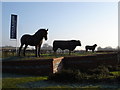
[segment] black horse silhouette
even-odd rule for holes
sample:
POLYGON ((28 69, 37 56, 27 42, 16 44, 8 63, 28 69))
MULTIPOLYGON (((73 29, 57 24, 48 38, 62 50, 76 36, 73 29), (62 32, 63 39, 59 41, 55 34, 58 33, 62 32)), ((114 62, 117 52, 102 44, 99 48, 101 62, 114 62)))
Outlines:
POLYGON ((85 48, 87 53, 88 50, 92 50, 93 53, 95 49, 97 45, 97 44, 92 45, 94 46, 86 46, 85 48))
POLYGON ((26 34, 21 37, 21 45, 19 49, 18 55, 20 56, 21 48, 22 50, 23 45, 25 45, 23 52, 24 57, 25 56, 25 52, 28 45, 33 46, 35 46, 36 50, 36 54, 35 52, 36 57, 39 56, 40 58, 40 53, 41 45, 44 37, 45 40, 47 40, 47 34, 48 28, 47 30, 45 29, 40 29, 33 35, 26 34))

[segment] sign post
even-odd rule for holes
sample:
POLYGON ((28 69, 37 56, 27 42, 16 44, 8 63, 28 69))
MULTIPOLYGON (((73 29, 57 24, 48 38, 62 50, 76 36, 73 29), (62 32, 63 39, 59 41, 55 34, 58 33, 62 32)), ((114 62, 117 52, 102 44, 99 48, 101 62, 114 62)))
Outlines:
POLYGON ((17 53, 17 15, 11 14, 11 20, 10 33, 10 39, 16 39, 16 55, 17 53))

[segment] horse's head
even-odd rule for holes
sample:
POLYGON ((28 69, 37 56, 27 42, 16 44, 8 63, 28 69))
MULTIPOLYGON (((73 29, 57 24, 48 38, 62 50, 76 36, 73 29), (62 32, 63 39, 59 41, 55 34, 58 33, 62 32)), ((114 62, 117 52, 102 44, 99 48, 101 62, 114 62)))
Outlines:
POLYGON ((45 39, 45 40, 49 39, 47 37, 48 31, 47 33, 48 30, 49 29, 45 30, 44 31, 43 36, 45 39))
POLYGON ((39 29, 35 34, 35 36, 43 38, 46 40, 47 40, 47 36, 48 32, 47 34, 48 28, 47 30, 45 29, 39 29))

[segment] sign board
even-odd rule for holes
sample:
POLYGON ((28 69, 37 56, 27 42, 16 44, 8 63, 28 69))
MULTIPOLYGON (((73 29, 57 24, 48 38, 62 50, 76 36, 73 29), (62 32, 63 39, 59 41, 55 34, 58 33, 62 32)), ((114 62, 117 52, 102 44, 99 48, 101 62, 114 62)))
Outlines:
POLYGON ((17 39, 17 15, 13 15, 12 13, 11 17, 11 21, 10 34, 10 39, 17 39))

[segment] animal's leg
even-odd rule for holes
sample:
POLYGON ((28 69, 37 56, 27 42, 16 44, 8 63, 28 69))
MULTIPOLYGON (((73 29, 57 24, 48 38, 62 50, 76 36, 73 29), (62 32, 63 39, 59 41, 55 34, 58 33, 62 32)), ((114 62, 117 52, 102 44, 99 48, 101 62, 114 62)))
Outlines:
POLYGON ((54 54, 56 55, 57 48, 53 48, 54 54))
POLYGON ((25 45, 23 52, 24 57, 25 56, 25 52, 28 45, 25 45))
POLYGON ((21 50, 24 44, 21 44, 20 48, 19 49, 18 56, 20 56, 21 50))
POLYGON ((35 46, 35 57, 39 56, 37 55, 38 53, 38 48, 39 47, 35 46))
POLYGON ((94 53, 94 49, 92 49, 93 54, 94 53))
POLYGON ((39 45, 38 50, 38 55, 40 58, 40 55, 41 45, 39 45))
POLYGON ((69 50, 69 55, 71 55, 71 50, 69 50))
POLYGON ((64 54, 64 50, 62 50, 62 54, 64 54))

